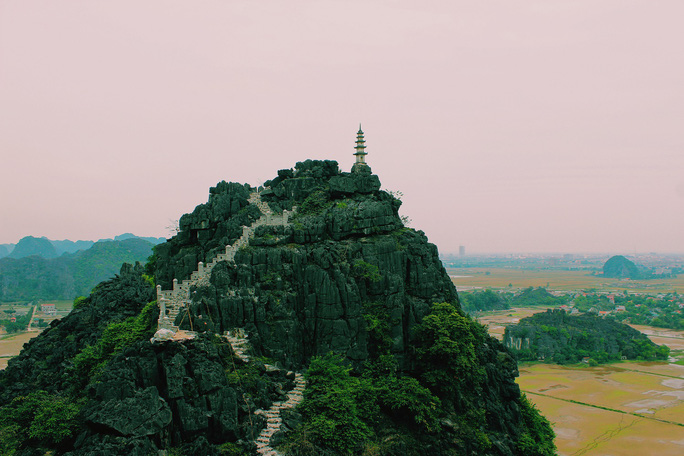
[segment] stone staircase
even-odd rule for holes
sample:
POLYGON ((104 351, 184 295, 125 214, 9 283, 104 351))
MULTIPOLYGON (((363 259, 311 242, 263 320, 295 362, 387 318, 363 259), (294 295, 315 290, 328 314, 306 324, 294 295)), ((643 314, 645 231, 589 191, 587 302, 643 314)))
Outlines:
MULTIPOLYGON (((306 381, 301 373, 295 373, 295 387, 286 394, 286 401, 276 402, 267 410, 258 410, 253 413, 266 417, 266 426, 260 433, 256 440, 257 450, 257 454, 265 456, 281 456, 281 454, 271 447, 270 442, 272 436, 280 430, 282 426, 282 419, 280 415, 282 410, 294 408, 300 403, 303 398, 303 392, 306 386, 306 381)), ((223 336, 230 344, 235 354, 243 361, 247 362, 251 359, 247 353, 249 347, 248 335, 241 327, 227 332, 223 336)), ((275 366, 266 363, 266 370, 278 370, 275 366)))
POLYGON ((257 453, 264 456, 281 456, 270 444, 271 438, 282 428, 282 419, 280 415, 282 410, 294 408, 300 403, 303 398, 303 392, 306 386, 306 381, 301 373, 295 373, 295 386, 287 395, 287 400, 280 402, 276 402, 267 410, 257 410, 254 414, 260 414, 266 417, 267 421, 265 427, 256 439, 257 453))
POLYGON ((173 280, 173 288, 169 290, 162 290, 161 286, 157 285, 157 299, 160 309, 158 324, 159 338, 156 333, 154 339, 168 339, 170 334, 177 333, 179 329, 174 323, 177 316, 191 302, 190 289, 194 286, 208 284, 212 269, 221 261, 234 262, 235 255, 239 249, 247 246, 257 227, 266 225, 271 226, 288 225, 290 211, 285 211, 281 214, 274 214, 266 202, 261 201, 260 192, 252 192, 248 199, 249 203, 256 205, 263 215, 249 226, 243 226, 243 233, 234 244, 226 246, 225 253, 218 254, 210 263, 206 265, 199 261, 197 270, 192 273, 189 278, 180 282, 176 279, 173 280), (166 337, 161 336, 166 331, 166 337))
POLYGON ((249 362, 250 357, 247 353, 249 348, 249 344, 247 338, 247 333, 243 329, 239 328, 231 331, 226 331, 223 338, 226 338, 230 344, 234 352, 241 360, 245 362, 249 362))

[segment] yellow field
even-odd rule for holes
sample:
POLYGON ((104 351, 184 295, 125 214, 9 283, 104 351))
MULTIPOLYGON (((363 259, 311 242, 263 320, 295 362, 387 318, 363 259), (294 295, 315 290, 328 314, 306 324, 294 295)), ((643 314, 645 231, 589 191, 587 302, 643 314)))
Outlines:
POLYGON ((533 270, 494 268, 446 268, 458 290, 464 290, 482 288, 508 288, 509 283, 514 290, 523 289, 529 287, 544 287, 560 291, 574 291, 594 288, 600 291, 622 291, 626 289, 632 292, 647 293, 676 292, 684 292, 684 275, 673 279, 637 281, 612 279, 588 275, 587 271, 533 270))
POLYGON ((502 341, 505 328, 505 326, 518 323, 520 319, 528 317, 536 313, 545 311, 546 309, 542 307, 531 307, 529 308, 516 308, 498 311, 490 311, 485 313, 477 318, 479 322, 488 326, 488 332, 493 336, 502 341))
POLYGON ((541 364, 521 368, 518 382, 522 389, 552 423, 557 435, 556 444, 561 455, 578 455, 582 454, 601 455, 684 455, 684 366, 676 366, 680 375, 676 377, 659 374, 656 366, 633 365, 636 363, 621 363, 610 367, 568 367, 541 364))
POLYGON ((24 344, 28 342, 32 338, 41 333, 37 332, 26 332, 13 335, 4 335, 0 336, 0 369, 5 369, 10 358, 16 356, 21 350, 24 344))
MULTIPOLYGON (((590 455, 655 455, 664 456, 684 454, 684 366, 662 362, 655 363, 625 362, 598 367, 539 364, 520 365, 519 385, 529 398, 552 423, 557 436, 556 443, 560 454, 569 456, 590 455)), ((543 308, 526 308, 486 313, 479 321, 487 324, 491 335, 501 338, 505 324, 516 324, 519 319, 544 310, 543 308)), ((673 350, 684 350, 684 332, 643 326, 634 326, 657 343, 666 344, 673 350)))

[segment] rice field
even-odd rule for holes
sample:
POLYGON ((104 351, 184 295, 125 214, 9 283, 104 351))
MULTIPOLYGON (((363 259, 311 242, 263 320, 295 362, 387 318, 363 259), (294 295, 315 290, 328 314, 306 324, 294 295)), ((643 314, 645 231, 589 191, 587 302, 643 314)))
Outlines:
POLYGON ((39 334, 39 332, 22 332, 24 333, 12 334, 6 334, 0 335, 0 370, 5 368, 9 360, 20 352, 24 344, 28 342, 31 339, 39 334))
MULTIPOLYGON (((684 359, 684 331, 667 330, 645 326, 635 326, 657 343, 669 345, 676 357, 670 362, 625 362, 595 367, 583 366, 561 366, 549 364, 520 364, 518 383, 528 397, 551 422, 557 435, 556 443, 560 455, 569 456, 592 455, 604 456, 613 455, 648 455, 671 456, 684 454, 684 365, 677 364, 678 358, 684 359)), ((500 338, 505 325, 545 309, 539 308, 526 308, 488 313, 478 320, 488 324, 490 334, 500 338)))

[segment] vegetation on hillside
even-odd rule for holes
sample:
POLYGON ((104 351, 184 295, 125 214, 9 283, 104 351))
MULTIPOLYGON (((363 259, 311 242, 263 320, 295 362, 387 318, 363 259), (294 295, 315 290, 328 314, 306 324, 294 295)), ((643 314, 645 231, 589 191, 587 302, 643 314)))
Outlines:
POLYGON ((555 296, 551 294, 543 287, 529 287, 517 293, 507 292, 497 292, 490 289, 480 290, 472 292, 462 293, 460 295, 462 301, 463 309, 468 312, 474 312, 496 310, 504 310, 513 307, 544 306, 554 307, 567 302, 568 298, 555 296))
POLYGON ((293 434, 283 449, 289 455, 372 455, 403 456, 423 454, 427 440, 438 451, 452 451, 456 443, 456 454, 496 454, 495 443, 504 437, 502 428, 496 431, 500 420, 520 423, 522 432, 518 441, 516 455, 555 455, 554 435, 549 423, 523 395, 516 400, 519 416, 509 415, 510 411, 499 410, 503 416, 491 416, 484 405, 490 392, 493 372, 484 367, 487 354, 483 348, 492 343, 484 328, 447 303, 438 303, 416 328, 416 368, 408 372, 400 372, 395 358, 390 353, 389 325, 382 321, 390 318, 375 305, 366 307, 374 355, 359 369, 353 369, 343 357, 331 354, 313 358, 307 372, 308 385, 304 400, 299 408, 304 418, 304 425, 293 434))
POLYGON ((81 295, 87 295, 95 285, 114 276, 119 270, 123 263, 143 262, 152 254, 152 244, 145 240, 135 238, 119 241, 107 241, 95 243, 91 248, 72 254, 65 254, 56 258, 46 259, 36 256, 31 256, 17 259, 11 258, 0 258, 0 302, 40 300, 70 300, 81 295))
POLYGON ((629 326, 607 318, 601 318, 595 315, 572 316, 561 310, 548 310, 523 319, 516 325, 507 327, 504 336, 504 344, 513 351, 520 360, 540 360, 562 364, 570 364, 577 363, 585 359, 590 360, 591 364, 597 364, 622 360, 658 360, 667 359, 669 347, 656 345, 645 335, 629 326))

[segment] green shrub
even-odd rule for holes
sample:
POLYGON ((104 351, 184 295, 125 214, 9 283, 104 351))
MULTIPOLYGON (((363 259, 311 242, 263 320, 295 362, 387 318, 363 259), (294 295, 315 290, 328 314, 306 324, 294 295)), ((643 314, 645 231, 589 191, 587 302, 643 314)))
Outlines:
POLYGON ((296 214, 301 216, 312 215, 316 215, 332 205, 332 203, 329 199, 329 194, 323 190, 317 190, 308 195, 299 207, 296 214))
POLYGON ((521 454, 528 455, 551 456, 556 455, 556 448, 554 442, 555 434, 553 431, 550 423, 527 398, 523 393, 519 401, 522 418, 522 423, 525 429, 518 442, 518 448, 521 454))
POLYGON ((417 379, 410 377, 385 376, 376 378, 373 383, 377 396, 377 400, 382 409, 388 409, 424 428, 427 432, 436 432, 440 430, 439 421, 439 415, 441 408, 441 401, 432 394, 430 390, 420 385, 417 379))
POLYGON ((227 442, 219 446, 219 454, 223 456, 247 456, 247 453, 241 448, 234 443, 230 442, 227 442))
POLYGON ((478 361, 476 347, 484 341, 486 334, 482 326, 463 315, 452 305, 448 303, 437 303, 433 305, 432 310, 415 329, 415 333, 418 344, 416 352, 417 356, 417 365, 420 378, 440 397, 445 397, 451 400, 459 398, 461 389, 467 385, 469 389, 477 387, 479 382, 484 376, 484 370, 478 361))
POLYGON ((0 410, 0 449, 3 455, 11 455, 28 444, 53 447, 72 437, 80 425, 78 416, 81 408, 85 404, 85 399, 76 400, 56 395, 51 395, 44 391, 31 392, 28 396, 17 397, 0 410))
POLYGON ((72 309, 75 310, 83 307, 87 305, 87 298, 83 296, 81 296, 74 299, 72 309))
POLYGON ((374 282, 378 282, 382 277, 379 271, 378 266, 371 264, 360 259, 358 259, 353 263, 352 274, 353 276, 361 279, 365 279, 374 282))
POLYGON ((313 358, 306 374, 308 384, 305 395, 300 407, 305 420, 305 430, 311 442, 318 446, 330 449, 341 455, 350 455, 359 444, 372 436, 374 432, 363 419, 368 410, 362 411, 359 406, 361 402, 356 399, 364 393, 361 380, 350 375, 351 368, 347 366, 342 356, 331 354, 325 356, 313 358))
POLYGON ((390 319, 388 311, 383 304, 377 303, 363 303, 363 316, 366 323, 366 331, 369 337, 369 351, 372 357, 380 354, 388 354, 393 342, 390 333, 390 319))
POLYGON ((123 321, 109 324, 96 344, 87 346, 78 354, 74 357, 72 369, 77 380, 77 387, 85 386, 92 378, 97 376, 108 360, 116 353, 140 340, 150 337, 155 330, 159 309, 155 300, 145 306, 137 316, 131 317, 123 321))

